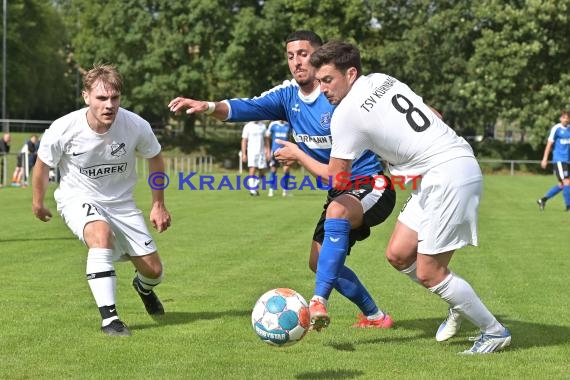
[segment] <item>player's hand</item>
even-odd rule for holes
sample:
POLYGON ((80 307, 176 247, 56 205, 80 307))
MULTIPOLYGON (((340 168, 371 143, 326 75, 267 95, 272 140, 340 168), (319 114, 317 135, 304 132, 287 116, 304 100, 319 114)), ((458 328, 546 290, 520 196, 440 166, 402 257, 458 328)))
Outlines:
POLYGON ((40 220, 44 222, 48 222, 52 217, 52 215, 48 208, 47 208, 43 205, 32 205, 32 210, 35 216, 40 220))
POLYGON ((150 220, 154 228, 160 233, 164 232, 170 227, 171 223, 171 216, 170 214, 164 205, 155 204, 152 208, 150 214, 150 220))
POLYGON ((182 110, 186 109, 186 114, 202 113, 208 110, 208 103, 204 101, 196 100, 188 98, 180 97, 176 97, 169 102, 168 107, 170 111, 176 113, 174 114, 179 114, 182 110))
POLYGON ((540 164, 542 169, 546 169, 547 168, 547 164, 548 164, 547 160, 542 160, 540 164))
POLYGON ((297 145, 291 142, 283 140, 277 139, 275 141, 278 145, 282 145, 282 147, 276 150, 273 155, 274 155, 275 159, 282 163, 286 165, 290 165, 297 161, 297 153, 299 149, 297 145))

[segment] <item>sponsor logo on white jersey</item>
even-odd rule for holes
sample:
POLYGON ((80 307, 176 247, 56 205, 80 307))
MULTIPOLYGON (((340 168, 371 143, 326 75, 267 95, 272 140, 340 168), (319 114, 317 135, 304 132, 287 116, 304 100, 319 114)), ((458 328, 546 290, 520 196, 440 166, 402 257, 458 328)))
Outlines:
POLYGON ((100 178, 106 176, 125 173, 127 169, 127 163, 120 163, 118 164, 106 164, 96 165, 91 167, 85 168, 80 168, 80 173, 92 179, 100 178))

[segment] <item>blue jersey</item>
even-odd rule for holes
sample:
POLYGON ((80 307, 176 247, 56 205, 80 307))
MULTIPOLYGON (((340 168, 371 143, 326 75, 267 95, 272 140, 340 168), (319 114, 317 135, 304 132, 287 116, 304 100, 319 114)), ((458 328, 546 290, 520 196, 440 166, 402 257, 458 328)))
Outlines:
POLYGON ((276 143, 276 139, 288 141, 290 133, 290 126, 288 122, 282 121, 273 121, 268 125, 266 136, 271 138, 271 152, 274 152, 283 145, 276 143))
MULTIPOLYGON (((226 121, 275 120, 287 120, 293 129, 293 138, 303 152, 319 162, 325 164, 329 162, 332 143, 330 128, 331 117, 335 107, 331 105, 318 87, 310 96, 303 95, 300 91, 298 84, 294 81, 286 81, 281 85, 277 86, 255 98, 247 99, 230 99, 226 101, 229 106, 229 114, 226 121)), ((373 176, 383 170, 381 165, 375 154, 368 150, 352 162, 352 179, 356 176, 373 176)))
POLYGON ((559 123, 552 127, 549 135, 548 140, 553 142, 552 159, 552 163, 559 162, 570 162, 570 126, 564 126, 559 123))

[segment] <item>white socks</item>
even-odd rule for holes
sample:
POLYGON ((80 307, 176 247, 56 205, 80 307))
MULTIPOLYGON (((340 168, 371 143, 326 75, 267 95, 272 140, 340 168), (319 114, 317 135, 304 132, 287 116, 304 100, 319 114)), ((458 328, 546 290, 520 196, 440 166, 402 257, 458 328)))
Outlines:
POLYGON ((140 290, 143 290, 149 293, 153 288, 161 283, 163 277, 162 274, 157 278, 153 279, 148 277, 143 276, 141 273, 137 272, 136 276, 137 276, 139 280, 139 284, 142 289, 140 290))
POLYGON ((419 281, 416 274, 416 262, 414 261, 408 268, 401 270, 400 269, 400 273, 407 275, 411 280, 419 284, 419 281))
POLYGON ((441 283, 428 289, 438 295, 449 304, 457 311, 476 326, 480 328, 481 332, 488 334, 499 335, 504 332, 504 327, 500 324, 482 302, 473 289, 465 280, 451 272, 441 283))
POLYGON ((88 283, 96 303, 101 313, 103 321, 102 324, 104 326, 108 325, 111 321, 118 318, 116 311, 115 304, 116 277, 112 260, 113 250, 102 248, 91 248, 88 252, 86 268, 86 272, 88 283))

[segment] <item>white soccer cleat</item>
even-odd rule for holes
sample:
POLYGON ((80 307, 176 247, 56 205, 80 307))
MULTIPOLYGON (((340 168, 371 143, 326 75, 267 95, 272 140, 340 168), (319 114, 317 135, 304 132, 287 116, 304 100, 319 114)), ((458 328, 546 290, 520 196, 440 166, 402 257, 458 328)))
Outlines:
POLYGON ((449 309, 448 317, 442 322, 437 331, 435 339, 440 342, 445 341, 456 335, 459 332, 463 318, 460 313, 456 311, 452 308, 449 309))
POLYGON ((505 328, 503 333, 501 335, 481 334, 475 342, 472 348, 464 351, 460 354, 470 355, 477 354, 485 354, 494 352, 502 350, 511 344, 511 334, 508 328, 505 328))

